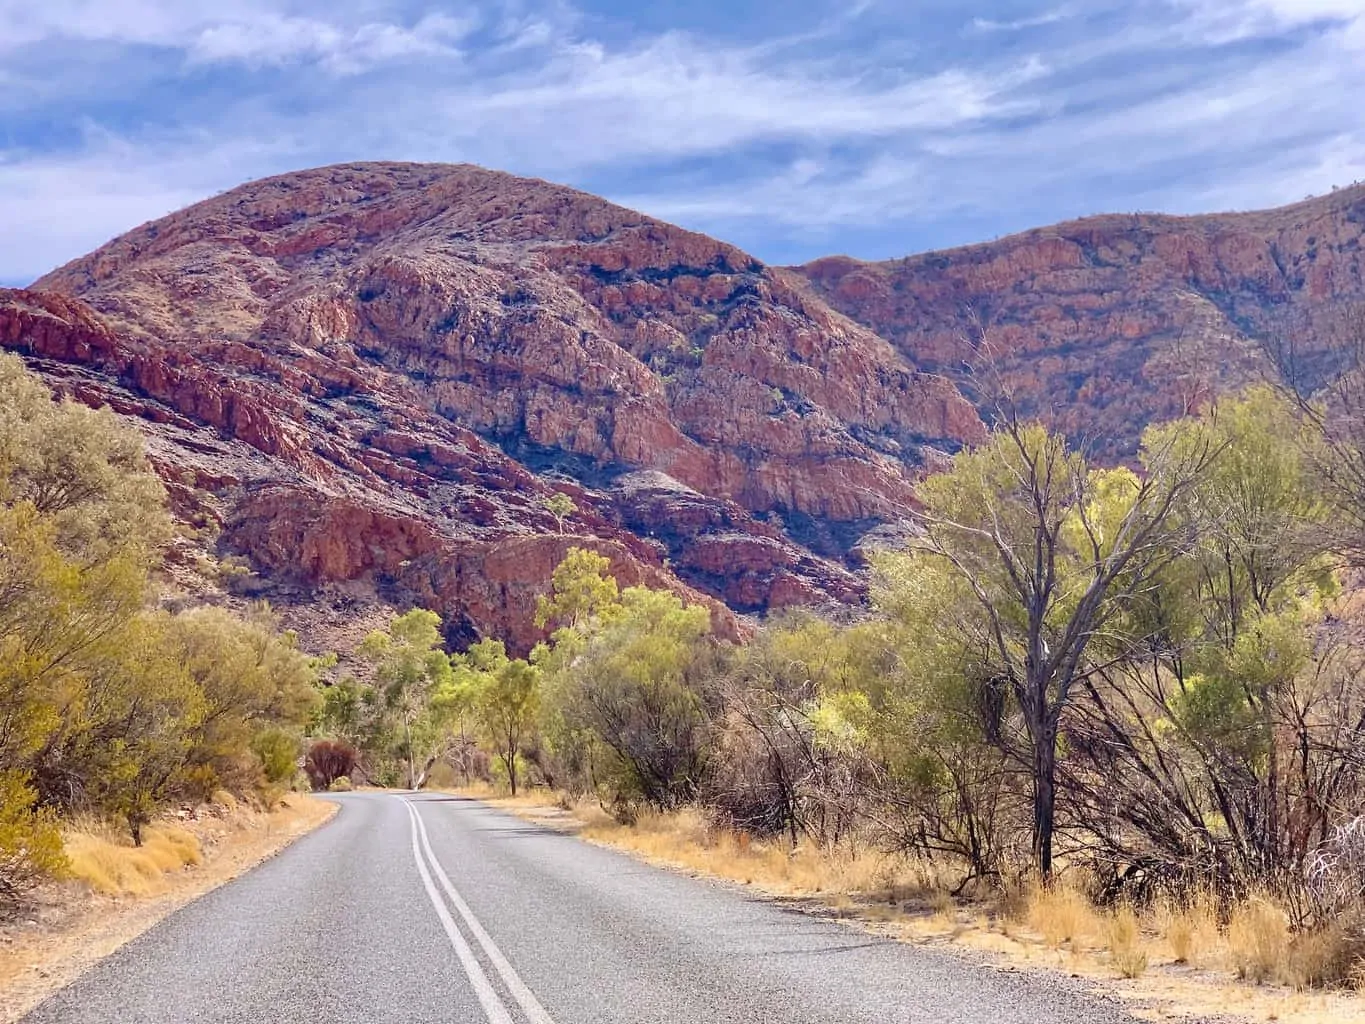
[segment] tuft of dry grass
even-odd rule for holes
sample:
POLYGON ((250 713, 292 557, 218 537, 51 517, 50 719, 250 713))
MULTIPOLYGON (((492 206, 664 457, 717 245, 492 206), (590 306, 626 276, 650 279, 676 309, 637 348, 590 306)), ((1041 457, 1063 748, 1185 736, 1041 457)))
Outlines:
POLYGON ((1131 979, 1141 976, 1148 968, 1148 955, 1143 947, 1141 927, 1138 916, 1131 906, 1122 906, 1105 919, 1105 936, 1112 963, 1121 976, 1131 979))
POLYGON ((112 895, 146 895, 159 890, 166 874, 201 863, 202 853, 198 838, 184 829, 171 826, 153 826, 144 831, 142 847, 135 847, 126 839, 106 827, 89 825, 66 832, 64 842, 72 876, 87 883, 95 890, 112 895))
POLYGON ((1182 902, 1168 901, 1158 904, 1154 911, 1154 926, 1164 940, 1175 963, 1199 967, 1211 962, 1222 945, 1216 899, 1209 893, 1200 893, 1182 902))
POLYGON ((1046 945, 1058 949, 1067 943, 1074 949, 1104 932, 1104 921, 1084 894, 1060 881, 1052 886, 1035 888, 1030 895, 1026 919, 1029 926, 1039 933, 1046 945))
POLYGON ((1268 898, 1253 897, 1235 907, 1229 917, 1226 936, 1230 964, 1237 977, 1260 984, 1274 979, 1279 968, 1285 963, 1290 947, 1290 927, 1287 915, 1268 898))

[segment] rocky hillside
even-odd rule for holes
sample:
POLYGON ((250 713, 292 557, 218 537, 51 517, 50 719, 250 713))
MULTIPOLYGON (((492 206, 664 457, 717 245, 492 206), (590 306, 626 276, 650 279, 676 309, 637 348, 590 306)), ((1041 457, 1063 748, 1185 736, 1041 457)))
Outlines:
POLYGON ((974 386, 963 364, 972 356, 966 340, 984 325, 1019 404, 1029 413, 1047 416, 1074 437, 1087 439, 1099 453, 1118 459, 1133 452, 1143 425, 1180 414, 1218 389, 1239 386, 1267 372, 1266 343, 1296 346, 1298 371, 1311 380, 1329 362, 1337 330, 1365 295, 1365 185, 1266 212, 1178 218, 1146 215, 1095 217, 1041 229, 991 243, 881 263, 865 263, 843 257, 825 258, 795 270, 814 294, 892 342, 906 358, 925 370, 944 372, 971 394, 974 386))
POLYGON ((611 555, 621 578, 692 588, 713 596, 717 622, 733 630, 730 613, 861 597, 857 547, 869 531, 902 517, 914 479, 983 429, 976 412, 949 381, 921 371, 887 342, 810 296, 801 277, 772 271, 735 249, 571 190, 467 166, 362 164, 312 170, 249 184, 129 233, 21 291, 0 292, 0 343, 22 352, 55 388, 139 418, 181 515, 217 553, 242 555, 257 575, 236 585, 303 607, 323 596, 361 610, 379 600, 421 603, 444 612, 455 642, 493 631, 528 645, 535 598, 569 545, 589 542, 611 555), (556 490, 572 497, 578 511, 559 520, 544 505, 556 490))

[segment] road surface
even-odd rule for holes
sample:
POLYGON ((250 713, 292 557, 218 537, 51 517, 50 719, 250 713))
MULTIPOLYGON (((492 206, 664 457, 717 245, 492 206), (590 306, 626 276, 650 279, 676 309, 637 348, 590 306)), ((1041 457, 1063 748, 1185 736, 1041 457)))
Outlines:
POLYGON ((24 1024, 163 1024, 201 1022, 281 1024, 446 1024, 705 1024, 771 1022, 802 1024, 1133 1024, 1121 1009, 1049 975, 1006 974, 940 953, 876 938, 839 923, 815 919, 722 885, 675 874, 509 817, 474 801, 438 795, 349 794, 334 820, 264 865, 180 910, 35 1009, 24 1024))

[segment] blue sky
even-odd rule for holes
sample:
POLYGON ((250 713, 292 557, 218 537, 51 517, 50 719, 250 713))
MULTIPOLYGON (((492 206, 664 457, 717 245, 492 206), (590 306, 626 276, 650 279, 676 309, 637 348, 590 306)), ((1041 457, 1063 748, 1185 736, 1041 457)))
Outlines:
POLYGON ((337 161, 367 159, 465 161, 565 182, 738 244, 768 262, 796 262, 835 252, 879 259, 970 242, 1086 213, 1141 210, 1191 212, 1271 206, 1365 178, 1365 0, 923 0, 467 0, 0 0, 0 282, 22 283, 146 220, 255 177, 337 161))

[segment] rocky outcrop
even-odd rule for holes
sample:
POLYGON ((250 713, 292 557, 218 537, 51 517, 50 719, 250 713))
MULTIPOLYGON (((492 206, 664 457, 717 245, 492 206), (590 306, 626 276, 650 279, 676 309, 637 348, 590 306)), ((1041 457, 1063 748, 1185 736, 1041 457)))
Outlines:
MULTIPOLYGON (((465 166, 370 164, 319 169, 250 184, 138 229, 41 279, 31 291, 0 293, 0 341, 24 353, 56 388, 136 417, 183 516, 217 523, 222 552, 241 554, 290 601, 336 583, 363 583, 392 604, 421 603, 440 609, 457 639, 497 632, 523 648, 535 639, 532 611, 553 567, 572 543, 589 543, 611 556, 619 578, 705 592, 741 611, 862 597, 855 547, 867 529, 902 518, 916 478, 983 430, 978 415, 950 382, 917 369, 882 339, 806 294, 801 282, 732 248, 571 190, 465 166), (570 494, 578 510, 561 523, 544 506, 555 490, 570 494)), ((712 611, 723 630, 738 628, 718 601, 712 611)))
POLYGON ((797 605, 863 600, 865 552, 902 537, 915 481, 985 429, 957 383, 972 393, 966 337, 984 323, 1004 374, 1025 412, 1044 414, 1112 459, 1129 456, 1145 423, 1175 415, 1266 371, 1265 340, 1291 331, 1308 374, 1331 363, 1334 324, 1364 293, 1361 260, 1365 189, 1265 213, 1192 218, 1098 217, 965 249, 873 265, 837 257, 789 270, 768 268, 737 249, 565 188, 465 166, 359 163, 255 182, 135 230, 19 291, 0 291, 0 344, 18 351, 58 390, 135 418, 179 515, 220 555, 241 555, 256 573, 232 584, 340 637, 389 608, 421 603, 442 612, 454 642, 497 633, 524 651, 537 637, 533 606, 569 546, 590 545, 608 555, 620 580, 672 587, 708 604, 722 633, 739 635, 739 614, 797 605), (545 505, 553 493, 568 494, 577 510, 558 520, 545 505))
POLYGON ((969 343, 985 327, 1007 383, 1025 412, 1044 416, 1111 459, 1130 455, 1145 424, 1179 415, 1215 394, 1278 371, 1266 350, 1295 349, 1296 369, 1309 383, 1330 364, 1342 320, 1365 299, 1365 187, 1359 186, 1281 209, 1254 213, 1179 218, 1147 215, 1095 217, 983 244, 876 264, 833 256, 794 270, 811 292, 883 336, 919 367, 944 373, 974 393, 967 364, 980 363, 969 343))

